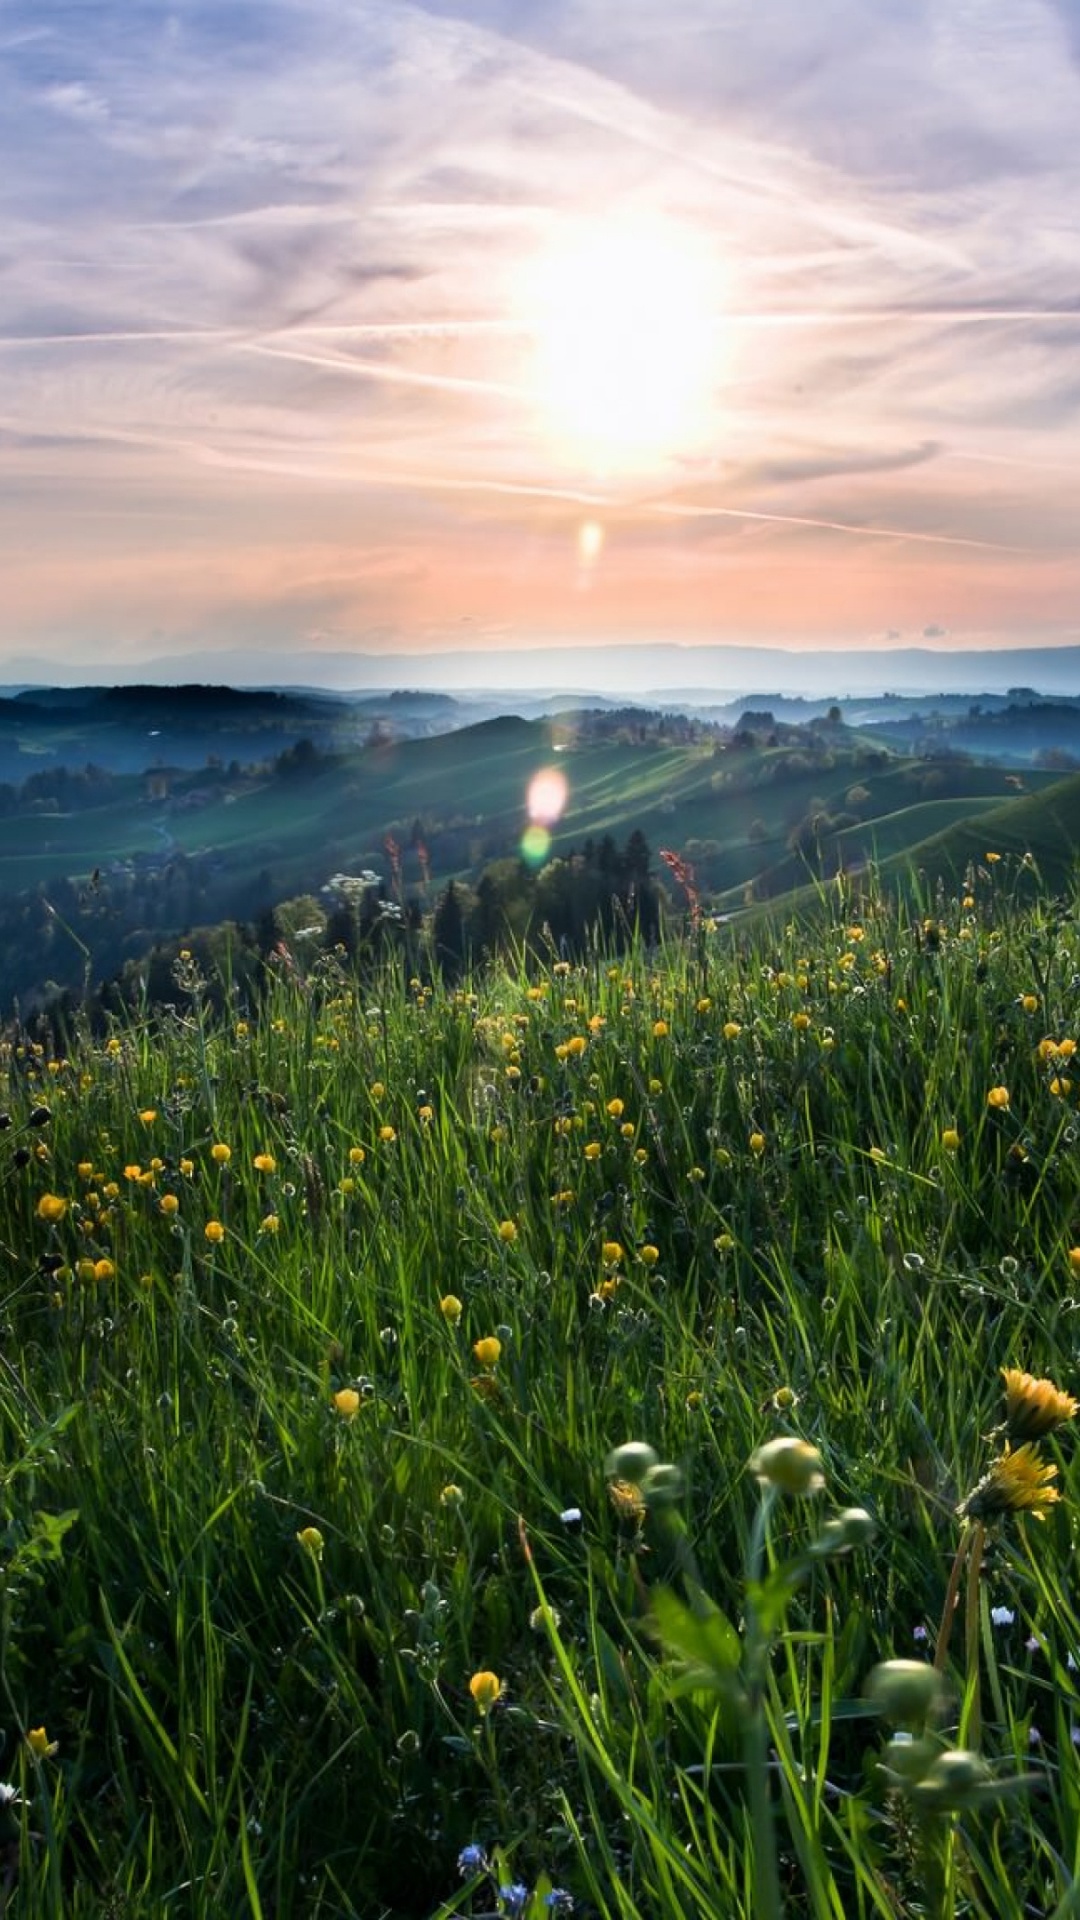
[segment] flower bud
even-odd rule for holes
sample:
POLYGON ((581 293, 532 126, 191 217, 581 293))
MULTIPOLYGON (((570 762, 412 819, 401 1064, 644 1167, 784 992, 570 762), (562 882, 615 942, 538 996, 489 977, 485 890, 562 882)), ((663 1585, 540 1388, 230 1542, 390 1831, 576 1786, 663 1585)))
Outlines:
POLYGON ((868 1699, 886 1718, 899 1723, 922 1723, 940 1702, 942 1694, 941 1677, 934 1667, 922 1661, 911 1659, 895 1659, 878 1664, 870 1673, 866 1690, 868 1699))
POLYGON ((793 1437, 779 1437, 764 1444, 755 1451, 749 1462, 750 1471, 760 1480, 793 1497, 808 1496, 822 1491, 825 1485, 821 1457, 816 1448, 806 1442, 793 1437))
POLYGON ((605 1477, 610 1480, 623 1480, 639 1486, 651 1471, 660 1465, 659 1456, 648 1443, 630 1441, 609 1452, 605 1465, 605 1477))

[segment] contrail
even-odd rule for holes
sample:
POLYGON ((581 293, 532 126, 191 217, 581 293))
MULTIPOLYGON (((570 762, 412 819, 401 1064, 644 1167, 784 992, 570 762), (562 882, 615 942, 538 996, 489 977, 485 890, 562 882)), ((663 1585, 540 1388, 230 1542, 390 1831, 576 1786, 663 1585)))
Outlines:
POLYGON ((888 527, 869 523, 847 523, 836 520, 789 515, 722 506, 697 506, 674 503, 648 503, 648 510, 668 517, 691 518, 728 518, 771 523, 850 534, 1018 554, 1033 551, 1028 548, 970 538, 888 527))

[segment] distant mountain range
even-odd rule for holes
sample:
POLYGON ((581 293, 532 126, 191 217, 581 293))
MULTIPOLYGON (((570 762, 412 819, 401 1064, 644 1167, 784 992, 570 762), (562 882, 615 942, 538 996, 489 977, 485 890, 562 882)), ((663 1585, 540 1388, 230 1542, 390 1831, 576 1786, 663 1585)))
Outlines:
POLYGON ((143 684, 227 683, 239 687, 268 687, 359 692, 404 688, 464 694, 488 693, 629 697, 655 704, 699 705, 751 697, 807 695, 825 699, 894 693, 908 695, 1003 693, 1021 687, 1046 695, 1080 694, 1080 646, 945 651, 928 647, 800 651, 752 646, 616 645, 529 647, 420 653, 300 651, 288 655, 233 648, 141 658, 136 671, 121 661, 63 664, 27 655, 0 658, 0 676, 6 693, 37 686, 116 684, 136 679, 143 684))

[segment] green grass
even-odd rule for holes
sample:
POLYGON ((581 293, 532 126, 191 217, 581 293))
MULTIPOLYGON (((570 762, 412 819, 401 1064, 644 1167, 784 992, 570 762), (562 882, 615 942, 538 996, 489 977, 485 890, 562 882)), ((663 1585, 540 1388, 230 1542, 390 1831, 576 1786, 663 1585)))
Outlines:
POLYGON ((510 1911, 495 1882, 569 1889, 581 1913, 619 1920, 1064 1914, 1078 1910, 1080 1625, 1073 1595, 1080 1473, 1069 1428, 1040 1443, 1063 1495, 1044 1520, 1008 1514, 991 1530, 945 1656, 949 1698, 928 1734, 934 1749, 978 1745, 993 1782, 952 1811, 893 1786, 878 1764, 889 1733, 863 1699, 876 1662, 930 1654, 962 1528, 955 1508, 1001 1450, 1002 1366, 1077 1385, 1078 1067, 1038 1043, 1077 1039, 1078 903, 1013 897, 1029 871, 1008 855, 973 888, 910 911, 873 897, 856 926, 822 911, 781 931, 732 927, 571 969, 500 968, 458 990, 277 967, 260 1002, 212 1017, 198 979, 181 964, 173 1013, 140 1012, 52 1057, 17 1036, 5 1051, 8 1123, 0 1135, 3 1750, 0 1769, 24 1800, 0 1810, 12 1914, 426 1916, 510 1911), (766 1440, 799 1436, 819 1452, 827 1489, 805 1501, 763 1492, 747 1462, 766 1440), (608 1491, 607 1453, 632 1438, 680 1469, 674 1505, 608 1491), (868 1510, 874 1532, 834 1552, 823 1524, 849 1506, 868 1510), (493 1712, 480 1715, 468 1683, 486 1671, 502 1683, 493 1712), (459 1877, 457 1855, 476 1842, 493 1869, 459 1877))

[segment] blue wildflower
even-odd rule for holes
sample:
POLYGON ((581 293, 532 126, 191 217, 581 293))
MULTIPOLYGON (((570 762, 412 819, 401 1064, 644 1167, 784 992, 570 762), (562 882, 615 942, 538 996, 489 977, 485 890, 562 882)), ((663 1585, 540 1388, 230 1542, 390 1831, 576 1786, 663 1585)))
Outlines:
POLYGON ((550 1890, 544 1897, 543 1905, 553 1912, 569 1913, 573 1910, 573 1897, 567 1889, 556 1887, 550 1890))
POLYGON ((458 1872, 463 1876, 468 1876, 485 1870, 487 1866, 487 1858, 483 1847, 477 1843, 470 1843, 464 1847, 458 1855, 457 1864, 458 1872))
POLYGON ((509 1916, 518 1916, 523 1913, 528 1897, 528 1888, 522 1883, 510 1883, 499 1886, 498 1892, 505 1914, 509 1916))

